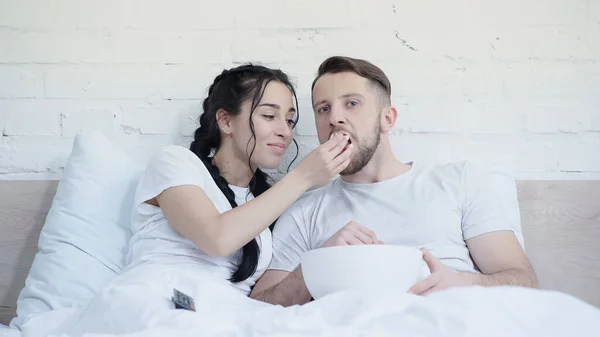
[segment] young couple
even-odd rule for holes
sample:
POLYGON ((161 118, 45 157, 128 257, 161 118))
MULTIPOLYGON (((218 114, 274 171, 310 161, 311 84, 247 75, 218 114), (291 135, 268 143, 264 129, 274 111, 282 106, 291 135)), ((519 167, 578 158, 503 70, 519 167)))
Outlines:
POLYGON ((236 289, 253 299, 286 306, 306 303, 312 299, 304 284, 299 263, 302 252, 324 246, 370 244, 392 244, 425 247, 422 253, 432 274, 408 291, 423 295, 450 287, 473 285, 513 285, 537 287, 537 279, 524 252, 515 183, 512 177, 500 169, 461 162, 438 165, 399 162, 393 154, 389 136, 399 113, 391 104, 391 84, 382 70, 367 61, 346 57, 331 57, 321 64, 312 86, 312 105, 320 145, 301 159, 281 180, 271 185, 262 169, 277 168, 293 140, 293 129, 299 113, 293 86, 284 72, 255 65, 244 65, 224 71, 215 78, 204 101, 200 123, 190 147, 168 146, 152 157, 139 183, 134 207, 128 273, 147 264, 185 266, 181 272, 198 273, 236 289))

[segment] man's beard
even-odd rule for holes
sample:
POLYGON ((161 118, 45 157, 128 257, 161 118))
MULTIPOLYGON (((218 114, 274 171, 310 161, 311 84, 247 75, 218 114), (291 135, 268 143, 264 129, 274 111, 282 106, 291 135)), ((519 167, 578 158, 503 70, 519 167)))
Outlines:
POLYGON ((350 163, 344 170, 340 172, 340 175, 352 175, 360 171, 369 163, 377 149, 380 142, 381 125, 379 123, 375 123, 375 125, 372 136, 366 139, 361 140, 355 139, 352 143, 353 146, 350 163))

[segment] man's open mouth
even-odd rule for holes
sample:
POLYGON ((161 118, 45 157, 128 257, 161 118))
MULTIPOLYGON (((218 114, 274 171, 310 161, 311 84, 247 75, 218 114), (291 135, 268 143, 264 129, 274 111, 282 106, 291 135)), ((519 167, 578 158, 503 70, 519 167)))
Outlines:
POLYGON ((352 142, 350 138, 349 138, 347 142, 342 151, 343 152, 349 147, 352 142))

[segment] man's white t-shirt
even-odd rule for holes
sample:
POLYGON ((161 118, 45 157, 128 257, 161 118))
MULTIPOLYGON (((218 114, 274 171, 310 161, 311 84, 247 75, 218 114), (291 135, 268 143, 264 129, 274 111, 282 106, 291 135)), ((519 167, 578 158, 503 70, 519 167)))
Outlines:
POLYGON ((470 255, 465 240, 493 231, 508 230, 515 233, 519 242, 523 245, 515 180, 507 172, 496 167, 490 167, 467 162, 453 162, 455 163, 420 166, 413 164, 409 171, 385 181, 367 184, 348 183, 338 178, 325 186, 306 193, 280 217, 273 231, 273 259, 268 269, 292 271, 299 265, 302 253, 317 248, 351 220, 374 231, 378 238, 386 244, 427 248, 446 265, 456 271, 479 272, 470 255))
MULTIPOLYGON (((211 277, 217 277, 227 282, 236 269, 241 257, 241 249, 227 257, 215 257, 207 255, 192 242, 175 231, 169 224, 160 208, 144 202, 155 197, 168 188, 183 185, 196 185, 204 191, 214 204, 218 211, 222 213, 231 209, 230 203, 215 183, 204 164, 192 151, 180 146, 166 146, 151 158, 138 183, 132 215, 132 232, 127 259, 131 268, 144 263, 158 263, 172 266, 178 264, 197 267, 199 272, 211 277)), ((263 274, 272 257, 272 243, 270 230, 266 228, 256 239, 260 249, 259 261, 256 272, 246 280, 232 285, 247 295, 258 278, 263 274)), ((235 199, 238 206, 252 199, 252 195, 248 188, 229 185, 235 194, 235 199)))

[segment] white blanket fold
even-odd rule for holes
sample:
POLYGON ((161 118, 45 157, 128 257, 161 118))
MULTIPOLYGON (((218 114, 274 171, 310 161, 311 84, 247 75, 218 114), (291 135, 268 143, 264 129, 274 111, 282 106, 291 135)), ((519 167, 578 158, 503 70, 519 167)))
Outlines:
POLYGON ((147 266, 122 274, 85 307, 58 310, 31 318, 23 328, 23 336, 97 337, 120 336, 136 337, 181 336, 296 336, 300 337, 317 336, 462 336, 529 336, 578 336, 600 336, 600 310, 571 296, 562 293, 514 287, 498 287, 494 288, 472 287, 455 288, 424 297, 396 292, 375 293, 340 292, 302 306, 280 307, 252 300, 233 288, 189 268, 185 272, 179 267, 147 266), (195 298, 196 312, 176 309, 170 299, 174 287, 195 298))

